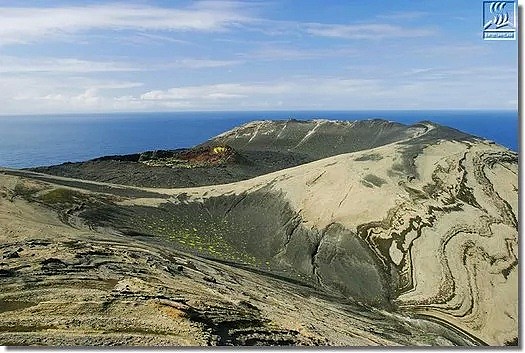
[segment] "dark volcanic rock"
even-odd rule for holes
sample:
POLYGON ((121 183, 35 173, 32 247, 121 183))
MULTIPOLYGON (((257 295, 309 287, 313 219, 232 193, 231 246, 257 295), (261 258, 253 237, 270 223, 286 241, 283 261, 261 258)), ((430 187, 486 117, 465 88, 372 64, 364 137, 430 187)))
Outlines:
POLYGON ((11 251, 13 252, 8 252, 3 255, 3 258, 7 259, 11 259, 18 258, 20 257, 19 253, 16 251, 11 251))

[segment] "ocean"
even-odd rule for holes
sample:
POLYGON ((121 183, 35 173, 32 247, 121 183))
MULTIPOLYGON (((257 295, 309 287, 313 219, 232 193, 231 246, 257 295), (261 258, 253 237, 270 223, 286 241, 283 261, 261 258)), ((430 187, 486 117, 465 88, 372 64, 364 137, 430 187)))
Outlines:
POLYGON ((424 120, 428 120, 452 127, 474 135, 492 140, 513 150, 518 151, 519 128, 518 113, 514 111, 260 111, 256 112, 201 112, 151 113, 123 113, 64 115, 0 116, 0 167, 22 168, 49 165, 86 160, 106 155, 127 154, 156 149, 173 149, 193 146, 234 127, 253 120, 272 119, 304 119, 321 118, 341 120, 359 120, 371 118, 381 118, 406 124, 410 124, 424 120))

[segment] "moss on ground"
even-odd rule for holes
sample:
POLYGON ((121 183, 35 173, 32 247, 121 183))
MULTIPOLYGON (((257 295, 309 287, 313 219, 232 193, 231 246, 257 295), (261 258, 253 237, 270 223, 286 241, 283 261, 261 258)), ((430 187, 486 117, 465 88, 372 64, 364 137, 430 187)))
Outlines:
POLYGON ((63 188, 58 188, 50 191, 40 196, 39 198, 43 203, 51 205, 62 204, 70 204, 87 201, 90 198, 86 195, 81 193, 74 190, 63 188))
POLYGON ((140 230, 143 233, 164 236, 177 243, 177 245, 186 250, 211 257, 244 263, 256 266, 264 264, 265 262, 248 253, 244 247, 245 244, 241 243, 234 246, 225 239, 224 235, 233 230, 232 226, 227 220, 207 219, 203 217, 195 224, 178 215, 178 217, 157 217, 148 215, 148 216, 130 218, 127 222, 131 228, 140 230))

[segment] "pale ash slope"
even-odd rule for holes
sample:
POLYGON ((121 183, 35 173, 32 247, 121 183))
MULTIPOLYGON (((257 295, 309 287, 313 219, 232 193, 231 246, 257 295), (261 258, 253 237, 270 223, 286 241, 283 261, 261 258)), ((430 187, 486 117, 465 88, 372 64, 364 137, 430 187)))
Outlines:
MULTIPOLYGON (((500 146, 479 140, 458 142, 443 140, 427 146, 407 160, 406 155, 415 146, 401 142, 365 151, 336 156, 238 183, 218 186, 162 191, 175 194, 185 192, 195 200, 203 200, 216 195, 252 193, 269 186, 277 194, 282 194, 299 216, 304 227, 321 230, 338 223, 348 231, 346 236, 363 238, 378 258, 386 273, 390 273, 395 292, 394 302, 403 310, 447 322, 491 345, 516 342, 518 334, 518 190, 518 167, 516 154, 500 146)), ((321 238, 313 260, 319 282, 334 282, 333 273, 324 273, 318 270, 333 261, 333 251, 345 242, 344 235, 332 238, 321 238)))
POLYGON ((0 244, 3 255, 0 265, 0 345, 180 345, 187 346, 210 345, 470 345, 478 343, 427 320, 406 317, 350 303, 339 297, 331 297, 305 286, 280 280, 251 271, 179 252, 160 239, 127 237, 102 229, 95 230, 64 224, 53 211, 36 203, 28 203, 17 196, 17 189, 50 190, 53 184, 0 174, 0 244))
MULTIPOLYGON (((237 324, 248 316, 256 329, 227 327, 225 339, 241 344, 256 331, 260 336, 251 342, 314 344, 324 337, 328 340, 325 344, 484 344, 517 344, 517 155, 501 147, 431 124, 421 124, 406 140, 364 151, 340 155, 237 183, 185 189, 159 189, 119 188, 117 204, 122 208, 160 210, 157 214, 172 217, 187 209, 196 214, 191 227, 203 227, 198 212, 210 217, 219 212, 219 221, 235 221, 242 224, 257 218, 273 223, 263 223, 251 237, 253 255, 264 252, 274 271, 293 268, 309 283, 331 292, 338 291, 357 300, 374 302, 403 317, 399 319, 411 327, 408 333, 396 325, 392 326, 385 311, 375 320, 361 322, 360 316, 370 311, 364 306, 358 306, 361 311, 338 321, 321 309, 329 308, 338 301, 328 300, 313 308, 310 304, 289 306, 290 298, 305 289, 284 284, 269 302, 260 299, 260 294, 268 291, 278 283, 263 276, 255 281, 244 271, 242 283, 231 292, 233 297, 239 296, 239 288, 254 290, 248 302, 260 311, 232 309, 224 299, 210 310, 193 304, 185 308, 185 315, 196 309, 209 325, 210 318, 235 316, 237 324), (291 317, 313 324, 317 333, 313 341, 301 331, 281 322, 291 317), (284 219, 262 217, 284 203, 289 206, 284 219), (352 329, 359 322, 358 327, 385 341, 368 341, 370 335, 352 329), (261 322, 261 316, 279 327, 275 333, 261 322), (440 325, 430 327, 427 320, 435 320, 440 325), (414 322, 414 316, 428 319, 414 322), (282 317, 272 316, 276 309, 282 317), (261 300, 267 309, 261 310, 261 300)), ((109 265, 91 267, 89 273, 103 279, 148 278, 157 281, 159 272, 152 272, 147 266, 166 266, 161 282, 181 286, 170 266, 170 258, 163 255, 141 263, 122 251, 133 250, 139 238, 120 237, 125 245, 116 246, 116 237, 103 231, 97 236, 113 242, 105 243, 111 252, 89 251, 74 262, 70 257, 94 245, 83 242, 67 250, 59 272, 69 276, 93 261, 92 257, 103 258, 109 265), (109 268, 112 276, 99 277, 109 268)), ((23 260, 15 258, 3 261, 4 276, 11 283, 19 283, 3 295, 18 298, 34 276, 58 275, 54 272, 40 273, 40 266, 49 267, 49 258, 42 257, 28 268, 17 268, 23 260)), ((115 194, 107 184, 74 181, 53 177, 40 181, 115 194)), ((231 289, 234 281, 226 275, 239 269, 207 261, 221 268, 222 283, 231 289)), ((102 296, 99 322, 107 323, 118 311, 106 312, 108 298, 102 296)), ((140 238, 146 248, 159 241, 163 250, 172 253, 173 244, 163 243, 161 237, 140 238)), ((13 337, 18 317, 17 312, 7 312, 9 337, 13 337)), ((129 299, 128 294, 112 291, 122 287, 109 286, 111 303, 129 299)), ((188 285, 186 295, 191 291, 204 302, 210 298, 203 287, 194 288, 188 285)), ((56 278, 52 277, 37 294, 56 291, 56 278)), ((15 231, 22 241, 39 237, 40 232, 15 231)), ((144 295, 144 286, 132 291, 142 304, 153 297, 144 295)), ((84 318, 76 323, 82 333, 94 325, 84 318)), ((205 284, 204 277, 214 272, 200 269, 201 277, 193 276, 192 281, 205 284)), ((31 315, 48 319, 48 314, 37 305, 31 315)), ((250 228, 229 239, 239 242, 248 237, 250 228)), ((108 330, 113 333, 125 333, 126 329, 119 324, 108 330)), ((110 338, 97 331, 93 336, 111 342, 110 338)), ((115 321, 119 323, 137 315, 130 313, 115 321)), ((137 338, 118 342, 131 344, 142 341, 137 338)), ((29 218, 30 212, 20 212, 19 219, 29 218)), ((73 338, 62 332, 62 337, 54 343, 73 338)), ((38 342, 38 337, 26 333, 25 338, 38 342)), ((21 179, 34 178, 28 173, 20 172, 21 179)), ((163 339, 163 331, 157 330, 154 337, 163 339)), ((178 292, 170 292, 166 296, 173 299, 178 292)), ((8 242, 13 250, 21 244, 8 242)), ((67 234, 68 226, 56 232, 67 234)), ((12 220, 6 219, 4 224, 9 228, 12 220)), ((154 286, 153 293, 165 287, 154 286)), ((204 338, 205 342, 220 342, 204 338)), ((80 209, 72 209, 73 216, 80 209)))

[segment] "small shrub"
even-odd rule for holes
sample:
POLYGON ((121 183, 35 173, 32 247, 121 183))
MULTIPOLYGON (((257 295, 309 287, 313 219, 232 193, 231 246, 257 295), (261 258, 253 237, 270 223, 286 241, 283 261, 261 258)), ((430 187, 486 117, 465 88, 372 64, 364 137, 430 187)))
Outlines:
POLYGON ((14 188, 13 193, 13 197, 18 196, 19 196, 25 199, 29 199, 37 192, 41 190, 39 188, 22 183, 17 183, 14 188))
POLYGON ((69 189, 62 188, 58 188, 51 191, 45 194, 40 197, 41 201, 47 204, 58 204, 73 203, 77 201, 86 199, 86 196, 76 191, 69 189))

